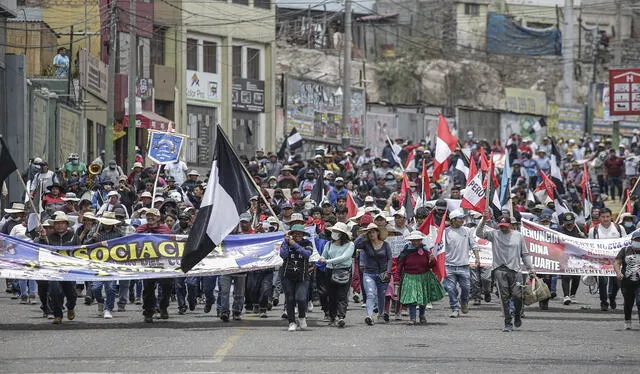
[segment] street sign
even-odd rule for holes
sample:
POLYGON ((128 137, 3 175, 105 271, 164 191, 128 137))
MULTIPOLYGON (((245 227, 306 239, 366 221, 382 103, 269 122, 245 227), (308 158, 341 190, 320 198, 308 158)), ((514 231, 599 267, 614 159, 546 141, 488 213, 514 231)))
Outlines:
POLYGON ((609 69, 609 93, 610 115, 640 115, 640 69, 609 69))

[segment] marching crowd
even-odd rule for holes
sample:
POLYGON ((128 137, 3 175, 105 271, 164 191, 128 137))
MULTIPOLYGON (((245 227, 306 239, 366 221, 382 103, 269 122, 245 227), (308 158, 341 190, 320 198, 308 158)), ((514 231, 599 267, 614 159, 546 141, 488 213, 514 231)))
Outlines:
MULTIPOLYGON (((86 282, 7 280, 7 291, 23 304, 39 303, 44 317, 62 324, 64 309, 69 320, 74 320, 77 299, 95 307, 106 320, 132 303, 142 306, 145 322, 169 318, 169 304, 177 302, 178 315, 194 310, 200 302, 206 314, 215 309, 221 321, 240 320, 245 312, 267 318, 283 300, 282 318, 289 322, 289 332, 307 328, 306 314, 310 308, 322 308, 326 323, 344 328, 349 299, 363 308, 366 326, 402 319, 407 311, 409 324, 425 324, 431 303, 448 297, 451 319, 470 312, 470 306, 490 302, 495 289, 504 310, 504 332, 522 326, 522 263, 535 278, 529 253, 518 228, 523 217, 571 236, 595 239, 616 238, 633 233, 631 245, 621 250, 614 262, 617 277, 598 277, 601 310, 617 309, 618 291, 622 291, 626 329, 630 329, 634 302, 640 307, 640 234, 636 229, 640 208, 640 191, 636 185, 640 160, 640 132, 615 150, 609 141, 592 138, 553 140, 546 137, 538 144, 514 133, 505 144, 474 140, 472 133, 458 146, 442 176, 433 180, 435 145, 398 139, 375 155, 370 148, 329 150, 319 146, 307 160, 298 152, 285 157, 259 150, 253 157, 240 157, 267 199, 254 196, 234 233, 244 235, 280 231, 287 233, 279 250, 284 264, 279 268, 227 275, 143 280, 86 282), (474 163, 481 170, 486 159, 504 154, 504 163, 509 165, 508 208, 478 212, 449 207, 463 196, 468 176, 456 165, 474 163), (539 199, 531 193, 540 184, 542 172, 549 174, 556 165, 563 177, 555 182, 559 199, 539 199), (475 236, 491 241, 493 254, 492 268, 481 267, 475 236), (443 228, 444 258, 438 258, 438 242, 423 229, 430 224, 443 228), (618 218, 605 206, 608 201, 628 198, 628 209, 618 218), (591 209, 585 212, 584 189, 588 187, 591 209), (393 247, 392 237, 403 237, 402 248, 393 247)), ((39 227, 29 230, 29 207, 17 201, 4 211, 0 232, 21 239, 60 247, 96 243, 136 233, 189 234, 206 187, 206 178, 180 161, 161 166, 146 167, 141 151, 128 175, 112 160, 105 162, 104 152, 87 166, 73 153, 62 167, 52 171, 43 159, 34 158, 23 175, 42 218, 39 227)), ((564 306, 574 303, 581 277, 541 275, 556 298, 556 284, 560 279, 564 306)), ((541 300, 540 309, 547 310, 549 300, 541 300)))

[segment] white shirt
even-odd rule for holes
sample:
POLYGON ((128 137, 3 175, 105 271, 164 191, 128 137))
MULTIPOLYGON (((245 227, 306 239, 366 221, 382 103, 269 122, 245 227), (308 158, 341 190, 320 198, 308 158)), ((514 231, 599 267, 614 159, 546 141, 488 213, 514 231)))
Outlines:
POLYGON ((26 233, 27 227, 22 224, 18 224, 13 227, 10 233, 10 236, 19 239, 27 241, 32 241, 31 238, 26 235, 26 233))
POLYGON ((589 230, 589 239, 595 239, 594 230, 598 230, 598 234, 597 239, 604 239, 619 238, 625 236, 626 234, 624 227, 619 226, 620 232, 618 231, 618 227, 612 222, 609 227, 610 228, 606 228, 601 224, 589 230))
POLYGON ((174 176, 176 185, 182 185, 185 180, 185 173, 188 169, 186 163, 183 161, 176 162, 170 163, 164 166, 165 176, 174 176))

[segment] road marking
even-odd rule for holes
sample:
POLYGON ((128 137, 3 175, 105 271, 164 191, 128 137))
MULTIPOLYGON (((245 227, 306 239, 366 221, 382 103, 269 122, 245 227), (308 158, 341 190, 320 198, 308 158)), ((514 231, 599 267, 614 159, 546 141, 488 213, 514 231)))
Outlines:
POLYGON ((238 328, 233 334, 228 337, 224 343, 214 354, 213 363, 221 363, 228 354, 233 347, 244 331, 244 328, 238 328))

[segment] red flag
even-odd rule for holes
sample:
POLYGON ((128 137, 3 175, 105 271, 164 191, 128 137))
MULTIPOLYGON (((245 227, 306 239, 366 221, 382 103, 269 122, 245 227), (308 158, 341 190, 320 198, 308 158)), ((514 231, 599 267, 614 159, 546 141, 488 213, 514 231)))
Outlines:
POLYGON ((433 270, 434 273, 440 282, 446 276, 445 259, 445 249, 443 241, 443 236, 445 228, 445 218, 447 213, 446 210, 437 232, 435 243, 435 250, 436 264, 433 270))
POLYGON ((436 226, 435 223, 434 214, 434 210, 431 210, 425 220, 423 222, 418 229, 418 230, 426 236, 429 236, 430 232, 432 226, 436 226))
POLYGON ((540 170, 542 180, 540 184, 535 190, 534 192, 536 192, 544 190, 548 196, 551 200, 555 200, 555 195, 554 190, 555 192, 556 187, 555 183, 548 177, 544 171, 540 170))
POLYGON ((356 204, 352 196, 351 192, 348 192, 346 198, 347 216, 348 219, 353 217, 357 215, 358 209, 356 204))
POLYGON ((438 131, 436 141, 436 145, 434 161, 434 167, 433 176, 434 180, 437 180, 439 176, 447 167, 449 158, 455 150, 458 140, 456 137, 451 134, 448 124, 443 115, 439 115, 438 131))
POLYGON ((410 167, 415 167, 415 155, 414 151, 410 151, 412 152, 409 152, 407 159, 404 166, 405 166, 405 170, 406 169, 410 167))
POLYGON ((349 171, 353 170, 353 167, 351 162, 349 158, 347 158, 344 163, 344 169, 345 171, 349 171))
POLYGON ((470 164, 469 172, 469 176, 461 202, 460 207, 483 213, 485 209, 487 201, 485 194, 485 189, 483 185, 481 176, 473 160, 470 164))
POLYGON ((487 172, 489 168, 489 161, 486 155, 483 147, 480 147, 479 154, 480 165, 480 169, 484 172, 487 172))
POLYGON ((633 213, 633 208, 631 203, 630 194, 630 190, 628 187, 625 191, 626 206, 625 207, 627 213, 633 213))
POLYGON ((412 219, 414 215, 414 211, 415 203, 411 189, 408 182, 408 177, 406 173, 404 173, 401 187, 400 198, 400 205, 405 207, 405 211, 408 220, 412 219))
POLYGON ((426 200, 430 200, 431 199, 431 195, 430 182, 426 165, 426 161, 424 158, 422 161, 422 176, 421 180, 423 188, 424 194, 424 196, 426 200))

